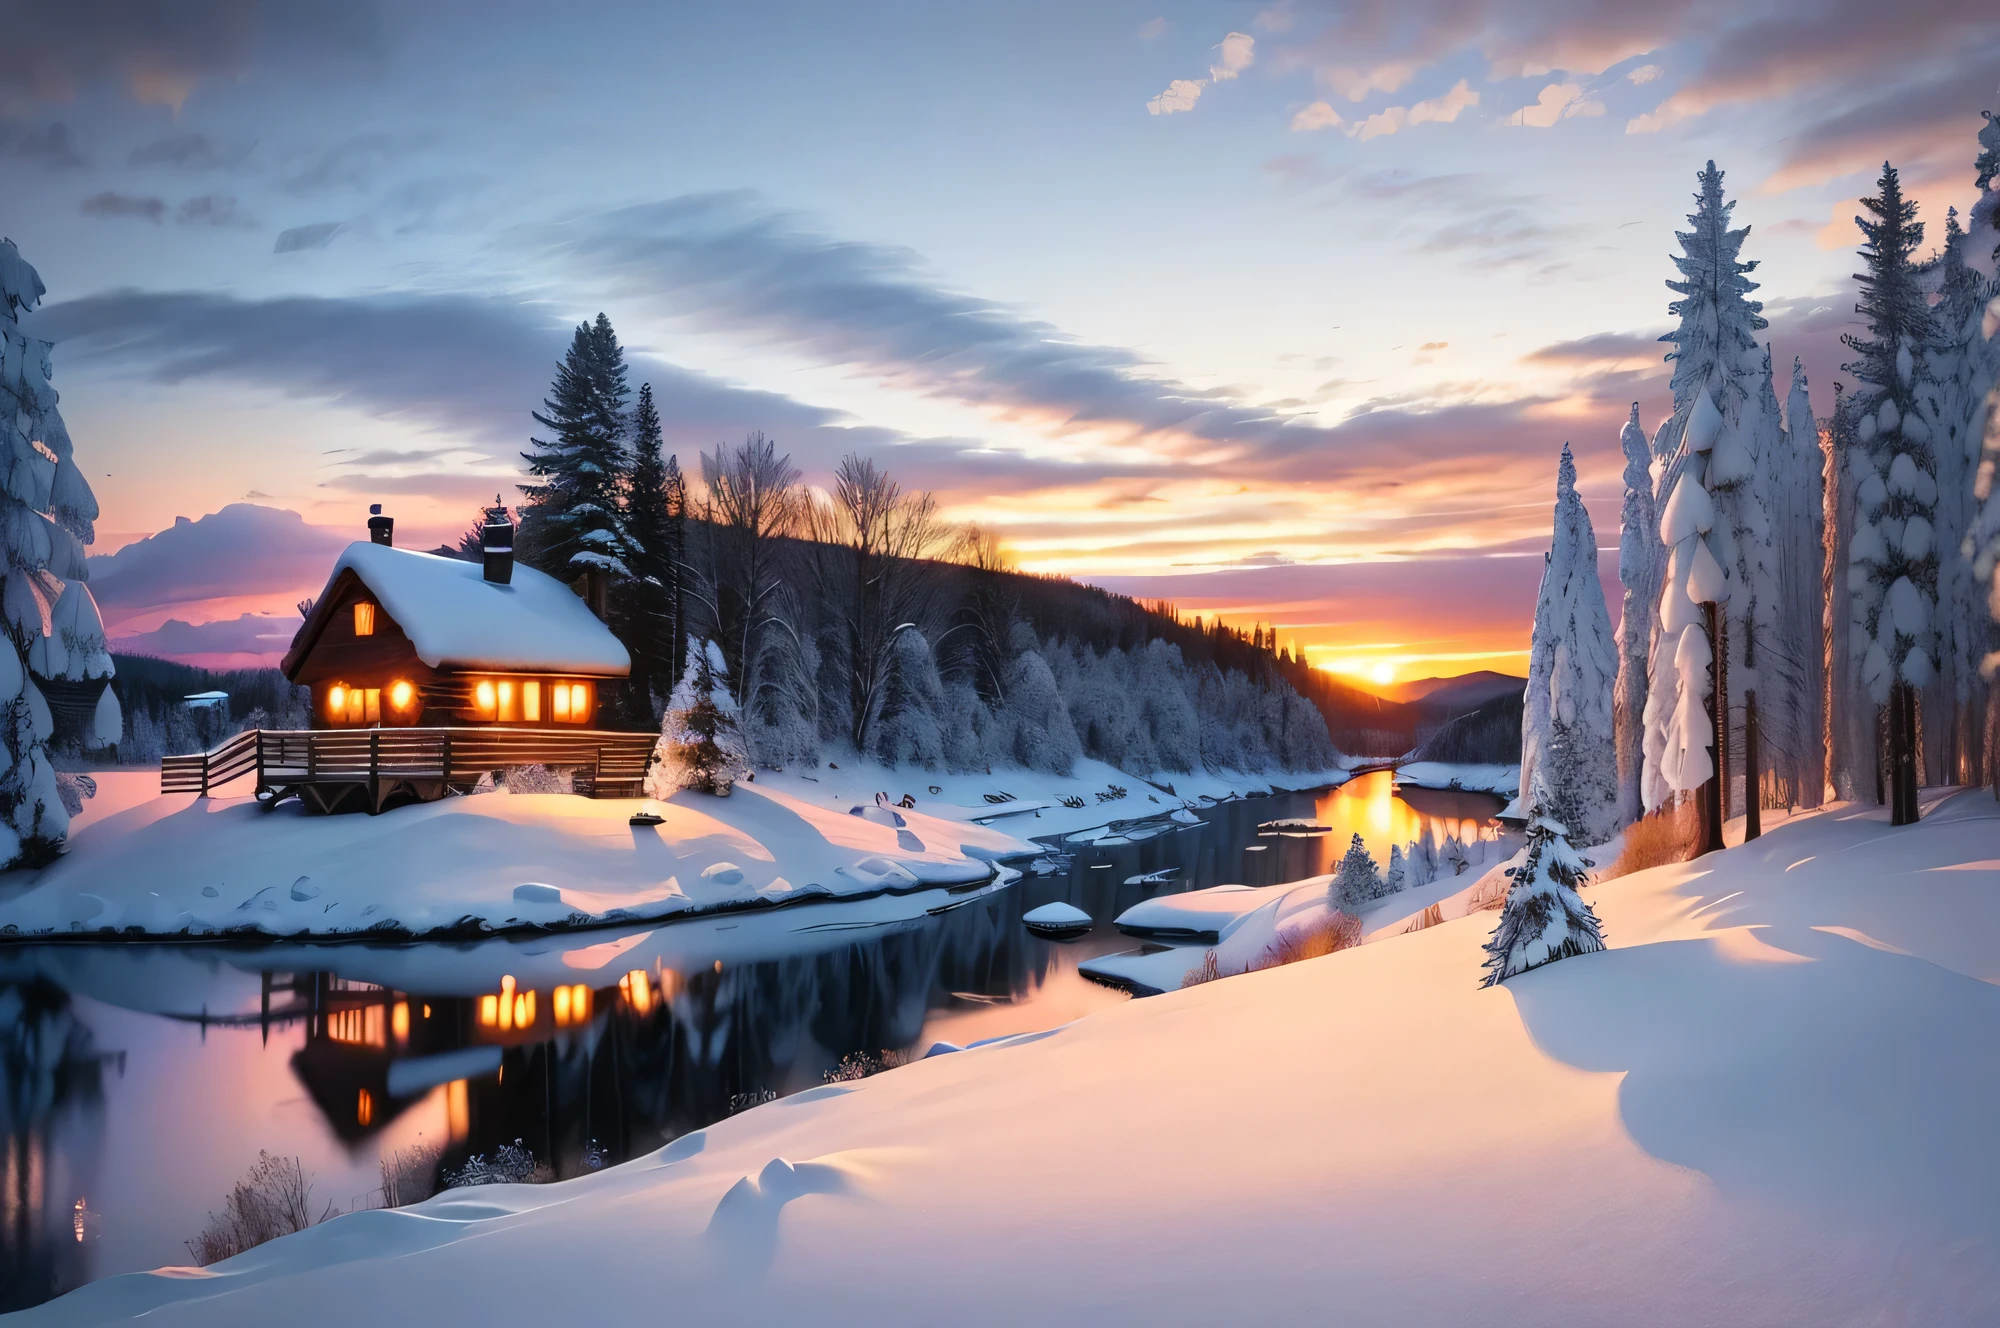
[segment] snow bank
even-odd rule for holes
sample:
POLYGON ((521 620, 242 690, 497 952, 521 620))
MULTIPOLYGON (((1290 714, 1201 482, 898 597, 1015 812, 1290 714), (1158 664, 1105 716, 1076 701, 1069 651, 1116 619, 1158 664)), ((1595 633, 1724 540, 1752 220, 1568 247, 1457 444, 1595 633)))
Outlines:
POLYGON ((1456 790, 1491 793, 1507 800, 1518 795, 1521 767, 1517 765, 1449 763, 1443 762, 1412 762, 1397 767, 1394 776, 1397 785, 1440 790, 1456 790))
POLYGON ((268 812, 248 798, 198 800, 189 795, 155 797, 83 824, 66 856, 0 900, 0 936, 164 935, 210 937, 244 934, 295 938, 459 934, 626 924, 827 899, 975 888, 995 877, 994 860, 1031 855, 1036 846, 994 829, 905 812, 901 827, 807 803, 753 783, 725 799, 687 792, 662 802, 498 793, 403 807, 378 816, 310 816, 291 803, 268 812), (630 826, 628 818, 644 805, 664 817, 659 826, 630 826))
POLYGON ((133 1318, 161 1324, 535 1324, 629 1319, 670 1287, 677 1316, 721 1322, 912 1324, 1315 1322, 1337 1301, 1343 1321, 1408 1325, 1988 1323, 2000 1312, 2000 1135, 1990 1127, 2000 1074, 2000 840, 1990 796, 1964 794, 1907 830, 1850 810, 1798 818, 1745 847, 1590 888, 1611 949, 1542 968, 1488 991, 1476 985, 1489 916, 1100 1012, 1056 1031, 923 1060, 857 1083, 822 1087, 737 1115, 631 1163, 560 1185, 451 1193, 411 1209, 346 1216, 213 1267, 107 1279, 23 1315, 24 1324, 133 1318))

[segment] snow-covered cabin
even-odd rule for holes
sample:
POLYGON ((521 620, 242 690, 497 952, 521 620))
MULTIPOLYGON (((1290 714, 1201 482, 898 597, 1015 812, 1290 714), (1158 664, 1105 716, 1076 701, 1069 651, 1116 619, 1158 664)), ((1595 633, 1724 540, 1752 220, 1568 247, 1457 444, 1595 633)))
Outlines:
POLYGON ((370 518, 371 540, 353 543, 342 553, 280 667, 290 681, 310 687, 314 728, 438 725, 588 726, 596 715, 601 684, 629 675, 629 652, 579 595, 549 575, 512 562, 512 521, 500 507, 489 513, 481 563, 395 548, 390 518, 370 518))

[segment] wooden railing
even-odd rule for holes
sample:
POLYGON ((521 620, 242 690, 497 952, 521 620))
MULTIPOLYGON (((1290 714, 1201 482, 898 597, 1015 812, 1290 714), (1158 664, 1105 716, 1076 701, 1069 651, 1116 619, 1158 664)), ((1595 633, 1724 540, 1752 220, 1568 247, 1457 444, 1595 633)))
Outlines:
POLYGON ((651 733, 492 727, 390 728, 309 730, 245 730, 206 752, 164 758, 162 766, 161 792, 209 795, 223 785, 254 774, 258 796, 326 785, 367 786, 370 806, 379 806, 381 789, 399 782, 421 782, 442 788, 474 784, 482 774, 511 766, 540 765, 575 769, 579 791, 609 796, 635 795, 648 767, 656 738, 651 733))

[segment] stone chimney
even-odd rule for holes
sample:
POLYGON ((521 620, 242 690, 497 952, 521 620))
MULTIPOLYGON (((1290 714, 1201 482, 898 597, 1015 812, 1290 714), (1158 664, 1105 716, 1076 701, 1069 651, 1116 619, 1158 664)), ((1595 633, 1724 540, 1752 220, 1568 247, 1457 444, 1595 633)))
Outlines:
POLYGON ((513 567, 513 541, 515 528, 506 508, 496 494, 495 505, 487 510, 482 531, 482 545, 484 578, 487 582, 503 585, 510 584, 513 567))
POLYGON ((375 544, 386 546, 393 546, 393 532, 394 518, 382 515, 381 503, 370 505, 370 514, 367 525, 371 541, 375 544))

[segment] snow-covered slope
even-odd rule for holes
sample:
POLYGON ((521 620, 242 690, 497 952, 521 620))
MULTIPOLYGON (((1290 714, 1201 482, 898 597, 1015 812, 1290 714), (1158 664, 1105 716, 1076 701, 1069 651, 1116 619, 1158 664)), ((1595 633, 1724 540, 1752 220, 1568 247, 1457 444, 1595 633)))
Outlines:
POLYGON ((1961 794, 1906 830, 1846 809, 1790 821, 1750 846, 1590 889, 1611 946, 1482 991, 1476 984, 1490 913, 1326 957, 1121 1006, 1054 1031, 926 1060, 857 1083, 823 1087, 738 1115, 625 1166, 563 1185, 455 1191, 414 1209, 347 1216, 207 1270, 108 1279, 27 1314, 23 1322, 384 1324, 610 1322, 670 1303, 677 1316, 708 1321, 982 1325, 1344 1322, 1399 1325, 1992 1323, 2000 1307, 2000 1134, 1990 1125, 2000 1086, 2000 817, 1990 796, 1961 794))
POLYGON ((399 808, 378 816, 309 816, 292 803, 268 812, 248 798, 199 800, 187 795, 153 797, 83 824, 65 857, 41 872, 0 883, 0 935, 260 935, 333 938, 367 932, 416 935, 613 924, 829 899, 982 885, 994 876, 993 860, 1031 854, 1036 847, 1001 830, 923 815, 815 806, 760 784, 745 784, 729 799, 684 792, 665 802, 498 793, 399 808), (663 815, 659 826, 631 826, 627 818, 643 806, 663 815))

